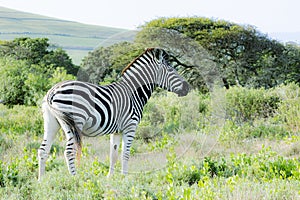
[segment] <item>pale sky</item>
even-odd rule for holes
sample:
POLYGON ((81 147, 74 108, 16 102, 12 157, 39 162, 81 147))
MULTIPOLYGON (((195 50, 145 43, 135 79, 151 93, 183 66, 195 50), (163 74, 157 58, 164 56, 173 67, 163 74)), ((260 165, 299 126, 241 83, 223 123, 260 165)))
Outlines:
POLYGON ((263 33, 282 32, 300 32, 300 0, 294 0, 226 0, 150 0, 146 1, 138 0, 82 0, 4 0, 0 0, 0 6, 52 17, 85 23, 106 26, 130 29, 135 29, 140 25, 159 17, 176 17, 195 16, 212 18, 217 19, 222 19, 241 24, 250 24, 254 26, 263 33))

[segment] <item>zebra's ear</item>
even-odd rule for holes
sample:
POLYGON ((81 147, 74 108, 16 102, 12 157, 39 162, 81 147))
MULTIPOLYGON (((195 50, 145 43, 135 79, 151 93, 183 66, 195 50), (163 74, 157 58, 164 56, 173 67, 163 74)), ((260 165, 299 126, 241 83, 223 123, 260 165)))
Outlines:
POLYGON ((163 49, 157 48, 153 48, 153 50, 155 57, 161 62, 164 58, 165 60, 165 58, 167 54, 163 49))
POLYGON ((155 56, 158 61, 162 62, 162 60, 168 58, 168 54, 165 50, 158 48, 149 48, 145 51, 149 51, 152 52, 154 56, 155 56))
POLYGON ((147 48, 145 52, 149 52, 152 53, 158 60, 160 57, 159 53, 160 55, 159 50, 158 48, 147 48))
POLYGON ((155 57, 160 61, 161 61, 163 57, 162 58, 162 53, 161 49, 155 48, 153 49, 155 57))

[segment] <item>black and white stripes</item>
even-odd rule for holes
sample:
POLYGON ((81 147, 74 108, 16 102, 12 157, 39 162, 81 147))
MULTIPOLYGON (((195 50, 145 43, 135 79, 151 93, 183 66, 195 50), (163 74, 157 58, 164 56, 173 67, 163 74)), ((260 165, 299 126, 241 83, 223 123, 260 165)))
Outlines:
POLYGON ((81 146, 81 136, 93 137, 98 135, 111 134, 110 163, 110 170, 109 175, 112 175, 117 157, 117 150, 119 146, 121 136, 123 141, 122 158, 122 171, 125 175, 128 171, 127 166, 131 144, 134 138, 136 128, 141 119, 143 108, 151 96, 155 87, 158 86, 176 93, 180 96, 185 96, 188 92, 188 85, 168 63, 168 54, 162 49, 151 48, 146 50, 142 55, 137 58, 124 69, 122 73, 122 77, 119 82, 104 86, 100 86, 88 83, 77 81, 68 81, 59 83, 49 90, 44 99, 43 105, 44 127, 45 131, 44 136, 44 140, 39 150, 39 179, 44 174, 45 168, 45 162, 49 152, 55 135, 61 126, 67 137, 67 141, 65 155, 70 174, 75 174, 75 157, 77 150, 80 154, 81 146))

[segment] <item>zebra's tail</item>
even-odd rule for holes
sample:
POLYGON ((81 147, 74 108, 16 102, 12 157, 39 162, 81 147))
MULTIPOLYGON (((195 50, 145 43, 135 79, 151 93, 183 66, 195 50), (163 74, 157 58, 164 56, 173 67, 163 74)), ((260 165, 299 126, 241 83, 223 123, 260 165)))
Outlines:
POLYGON ((72 118, 71 114, 61 111, 54 107, 52 105, 48 95, 47 94, 48 98, 43 101, 47 101, 48 106, 51 111, 54 115, 55 117, 61 120, 67 124, 70 128, 74 136, 77 149, 76 159, 77 159, 79 165, 82 152, 82 136, 83 134, 81 130, 79 129, 74 121, 73 116, 72 118))
POLYGON ((62 114, 61 119, 70 127, 72 132, 74 135, 75 140, 77 148, 77 151, 76 158, 78 162, 78 166, 80 164, 80 160, 82 152, 82 138, 81 136, 83 135, 81 130, 77 127, 73 119, 69 114, 64 112, 59 112, 62 114))

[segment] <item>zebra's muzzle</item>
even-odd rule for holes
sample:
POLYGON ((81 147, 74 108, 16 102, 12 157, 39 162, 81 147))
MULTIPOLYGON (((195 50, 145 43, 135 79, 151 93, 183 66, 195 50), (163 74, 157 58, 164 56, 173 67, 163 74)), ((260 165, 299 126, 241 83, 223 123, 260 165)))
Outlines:
POLYGON ((189 84, 185 81, 181 84, 183 84, 182 87, 183 88, 179 91, 177 93, 179 97, 186 96, 188 94, 189 90, 189 84))

